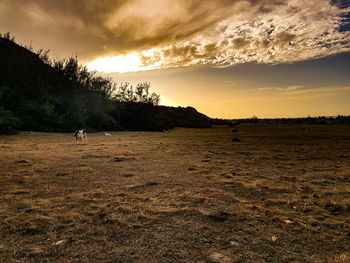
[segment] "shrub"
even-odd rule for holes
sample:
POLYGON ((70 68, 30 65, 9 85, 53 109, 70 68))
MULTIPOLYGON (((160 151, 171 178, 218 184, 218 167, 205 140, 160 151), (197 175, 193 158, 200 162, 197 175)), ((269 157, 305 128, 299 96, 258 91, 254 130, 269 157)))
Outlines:
POLYGON ((19 126, 19 119, 16 117, 14 115, 11 111, 1 110, 0 108, 0 134, 12 134, 17 133, 17 130, 19 126))

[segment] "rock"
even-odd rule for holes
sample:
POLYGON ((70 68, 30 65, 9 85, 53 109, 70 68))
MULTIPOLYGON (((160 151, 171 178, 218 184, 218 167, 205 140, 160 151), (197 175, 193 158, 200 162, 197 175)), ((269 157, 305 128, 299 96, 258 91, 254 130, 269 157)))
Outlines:
POLYGON ((53 245, 60 245, 64 243, 66 241, 64 240, 60 240, 56 242, 53 242, 53 245))
POLYGON ((240 244, 237 242, 232 240, 231 242, 230 240, 230 245, 234 246, 238 246, 240 244))
POLYGON ((100 217, 99 219, 95 219, 93 220, 93 224, 99 226, 103 224, 104 223, 104 219, 103 221, 100 217))
POLYGON ((29 161, 25 160, 20 160, 15 163, 19 164, 29 164, 29 161))
POLYGON ((222 222, 226 221, 228 216, 229 216, 229 214, 225 212, 220 212, 218 213, 209 215, 209 218, 214 221, 218 222, 222 222))
POLYGON ((158 182, 154 182, 150 181, 152 182, 148 182, 144 185, 149 186, 155 186, 160 184, 158 182))
POLYGON ((67 176, 68 174, 69 173, 62 172, 60 173, 56 173, 56 176, 67 176))
POLYGON ((225 255, 222 254, 217 252, 215 252, 210 255, 211 260, 212 260, 216 262, 230 262, 230 258, 225 255))
POLYGON ((18 161, 16 162, 18 163, 30 163, 26 160, 20 160, 18 161))
POLYGON ((123 177, 133 177, 134 175, 135 174, 128 173, 126 174, 124 174, 123 177))
POLYGON ((277 239, 277 236, 273 235, 271 238, 271 239, 274 243, 277 239))
POLYGON ((125 158, 127 157, 114 157, 113 160, 115 162, 119 162, 128 161, 135 160, 135 158, 131 157, 125 158))

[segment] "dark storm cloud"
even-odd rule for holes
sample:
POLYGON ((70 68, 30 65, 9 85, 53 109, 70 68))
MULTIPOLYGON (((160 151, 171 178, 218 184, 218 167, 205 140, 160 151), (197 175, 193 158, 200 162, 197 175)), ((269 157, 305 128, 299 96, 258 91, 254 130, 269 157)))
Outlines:
POLYGON ((64 56, 76 53, 86 61, 105 56, 116 56, 137 52, 143 67, 147 69, 202 64, 208 64, 224 67, 247 62, 270 63, 285 63, 349 51, 349 32, 339 30, 349 9, 341 0, 315 0, 311 1, 297 0, 292 1, 282 0, 134 0, 60 0, 1 0, 0 5, 0 31, 5 32, 10 31, 20 36, 22 40, 36 40, 64 56))
POLYGON ((252 6, 257 5, 263 1, 253 0, 249 1, 231 0, 212 1, 208 0, 118 0, 63 0, 59 1, 53 0, 2 0, 0 4, 1 24, 1 30, 6 31, 7 24, 10 28, 20 28, 24 31, 33 31, 37 34, 42 34, 55 39, 60 44, 61 49, 68 40, 70 44, 67 48, 76 48, 77 53, 83 50, 82 56, 91 55, 95 56, 116 54, 140 49, 149 48, 163 44, 168 44, 185 39, 212 26, 230 16, 248 9, 252 6))

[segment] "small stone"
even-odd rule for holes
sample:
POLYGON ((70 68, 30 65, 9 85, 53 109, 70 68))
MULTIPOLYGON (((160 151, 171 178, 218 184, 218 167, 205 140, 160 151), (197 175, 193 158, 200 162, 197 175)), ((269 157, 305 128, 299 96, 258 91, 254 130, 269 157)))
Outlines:
POLYGON ((125 177, 133 177, 134 175, 135 174, 128 173, 123 175, 125 177))
POLYGON ((55 174, 57 175, 55 176, 66 176, 69 174, 65 172, 60 172, 55 174))
POLYGON ((234 241, 230 241, 230 244, 233 246, 237 246, 240 244, 238 242, 234 241))
POLYGON ((59 245, 64 243, 66 241, 64 240, 60 240, 58 241, 53 243, 53 245, 59 245))
POLYGON ((277 239, 277 236, 273 235, 271 238, 271 239, 274 243, 277 239))
POLYGON ((222 222, 226 221, 229 215, 228 213, 224 212, 220 212, 218 213, 210 214, 209 217, 211 220, 218 222, 222 222))
POLYGON ((230 262, 230 258, 229 258, 226 256, 220 253, 216 252, 215 252, 211 254, 210 257, 213 261, 218 262, 230 262))
POLYGON ((30 162, 26 160, 20 160, 15 163, 22 164, 27 164, 30 162))

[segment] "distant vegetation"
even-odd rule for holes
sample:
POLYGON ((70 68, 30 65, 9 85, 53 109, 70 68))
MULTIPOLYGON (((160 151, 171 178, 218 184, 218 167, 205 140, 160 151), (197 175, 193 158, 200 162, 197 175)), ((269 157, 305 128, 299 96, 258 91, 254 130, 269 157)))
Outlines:
POLYGON ((350 125, 350 116, 349 116, 337 115, 339 116, 330 117, 322 116, 316 117, 294 118, 259 118, 255 116, 251 117, 252 118, 240 119, 236 119, 231 122, 231 124, 248 123, 256 123, 277 124, 333 124, 350 125))
POLYGON ((71 132, 76 129, 84 128, 90 131, 136 130, 161 131, 177 127, 191 127, 202 128, 214 125, 233 125, 241 123, 274 123, 317 124, 350 124, 350 116, 293 118, 261 119, 255 116, 247 119, 226 120, 220 119, 212 119, 198 112, 193 107, 173 107, 159 106, 160 100, 160 95, 150 91, 151 83, 147 82, 137 84, 135 87, 127 83, 116 84, 111 78, 99 76, 94 72, 89 72, 86 67, 80 65, 76 57, 60 60, 54 60, 49 58, 49 50, 41 50, 34 52, 32 47, 17 45, 9 32, 0 36, 0 134, 11 134, 21 130, 60 132, 71 132))
POLYGON ((0 133, 10 134, 20 130, 70 132, 76 129, 83 128, 93 131, 112 130, 155 130, 160 131, 178 126, 195 127, 210 127, 210 118, 198 112, 193 108, 171 107, 159 106, 160 100, 160 95, 150 91, 151 84, 149 82, 139 83, 134 87, 128 83, 115 84, 111 78, 98 76, 95 72, 89 72, 86 67, 79 65, 77 57, 60 60, 52 60, 49 56, 49 51, 40 50, 34 53, 32 47, 23 47, 15 43, 9 32, 0 36, 0 133))

